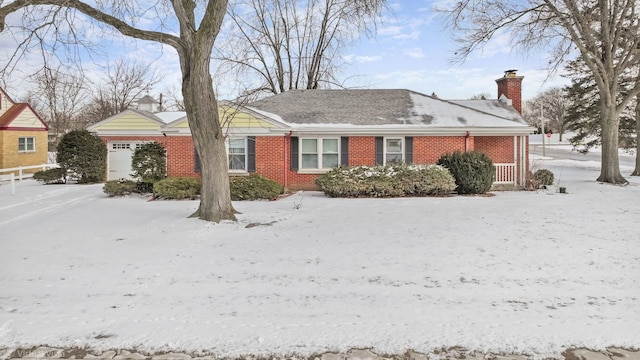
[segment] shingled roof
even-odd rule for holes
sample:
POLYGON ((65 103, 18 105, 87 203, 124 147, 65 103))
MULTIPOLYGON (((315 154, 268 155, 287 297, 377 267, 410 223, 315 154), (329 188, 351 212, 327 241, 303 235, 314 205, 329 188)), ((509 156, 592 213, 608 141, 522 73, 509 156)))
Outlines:
POLYGON ((497 100, 449 101, 403 89, 346 89, 344 90, 292 90, 250 103, 248 107, 287 123, 301 125, 351 125, 355 126, 406 125, 422 127, 519 127, 527 127, 521 115, 511 106, 497 100))

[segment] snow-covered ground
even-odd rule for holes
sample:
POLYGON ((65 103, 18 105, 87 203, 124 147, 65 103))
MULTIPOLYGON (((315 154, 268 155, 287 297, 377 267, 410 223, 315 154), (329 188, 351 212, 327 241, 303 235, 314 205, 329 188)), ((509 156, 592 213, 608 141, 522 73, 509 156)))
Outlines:
POLYGON ((461 346, 471 350, 520 353, 541 357, 556 356, 567 347, 582 346, 594 349, 614 346, 640 349, 640 179, 629 177, 630 186, 599 185, 597 164, 564 160, 532 159, 533 166, 551 169, 568 194, 559 194, 555 189, 533 192, 496 192, 494 197, 411 198, 395 199, 330 199, 317 192, 298 193, 275 202, 235 202, 240 222, 216 224, 185 218, 198 206, 196 201, 148 201, 138 197, 106 198, 99 185, 40 185, 31 180, 19 183, 13 196, 7 183, 0 185, 0 348, 38 345, 87 347, 97 350, 133 348, 143 351, 183 351, 227 356, 305 354, 370 347, 383 353, 402 353, 409 349, 427 353, 443 347, 461 346))

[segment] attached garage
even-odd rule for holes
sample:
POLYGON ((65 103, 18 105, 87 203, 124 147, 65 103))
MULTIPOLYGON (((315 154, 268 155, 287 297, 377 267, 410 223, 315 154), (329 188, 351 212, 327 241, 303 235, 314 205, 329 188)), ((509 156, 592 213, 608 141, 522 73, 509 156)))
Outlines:
MULTIPOLYGON (((155 141, 161 142, 166 147, 167 134, 161 130, 168 124, 180 119, 186 120, 186 114, 182 112, 167 112, 155 114, 139 110, 130 109, 88 127, 88 130, 98 134, 107 146, 108 151, 107 164, 107 180, 132 179, 131 172, 132 158, 135 150, 145 143, 155 141), (123 130, 126 132, 126 136, 122 136, 123 130)), ((188 126, 184 131, 188 131, 188 126)))
POLYGON ((131 172, 132 157, 134 153, 135 149, 139 148, 142 144, 142 142, 123 142, 120 141, 116 142, 109 142, 107 145, 108 150, 107 167, 107 180, 128 179, 132 179, 131 172))

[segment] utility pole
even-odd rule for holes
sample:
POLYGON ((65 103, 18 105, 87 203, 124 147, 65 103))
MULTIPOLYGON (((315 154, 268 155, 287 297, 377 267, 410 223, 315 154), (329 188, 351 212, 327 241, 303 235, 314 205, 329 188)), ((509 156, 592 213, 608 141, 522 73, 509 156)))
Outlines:
POLYGON ((541 129, 542 149, 542 155, 543 157, 546 156, 545 143, 545 129, 544 125, 545 125, 543 113, 543 105, 541 101, 540 106, 540 117, 541 129))

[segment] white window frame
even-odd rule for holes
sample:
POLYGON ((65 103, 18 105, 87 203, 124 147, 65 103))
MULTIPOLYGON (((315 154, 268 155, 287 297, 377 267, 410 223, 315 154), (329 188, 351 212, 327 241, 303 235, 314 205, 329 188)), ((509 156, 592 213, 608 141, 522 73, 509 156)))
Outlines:
POLYGON ((36 150, 36 138, 32 136, 21 136, 19 137, 18 138, 18 152, 20 153, 24 153, 35 152, 36 150), (22 140, 24 140, 24 149, 20 151, 21 141, 22 140), (28 139, 31 139, 31 147, 29 147, 28 139))
MULTIPOLYGON (((228 137, 225 143, 227 156, 228 166, 228 171, 231 173, 244 173, 248 172, 247 166, 248 166, 248 137, 228 137), (242 140, 244 144, 244 169, 231 169, 230 152, 230 144, 231 140, 242 140)), ((240 153, 236 155, 241 155, 240 153)))
POLYGON ((299 145, 299 170, 304 172, 305 171, 327 171, 333 168, 329 167, 324 167, 323 160, 323 155, 327 154, 336 155, 337 157, 337 166, 341 166, 341 142, 339 137, 306 137, 300 138, 299 145), (303 144, 304 140, 316 140, 316 152, 318 167, 312 168, 303 167, 303 163, 302 159, 303 155, 303 144), (323 148, 324 140, 335 140, 337 144, 337 153, 325 153, 323 148))
POLYGON ((404 137, 384 137, 383 144, 383 158, 385 166, 387 163, 387 155, 390 154, 399 154, 397 153, 389 153, 387 149, 387 140, 400 140, 401 152, 399 153, 401 156, 401 163, 405 163, 405 146, 406 146, 404 137))

